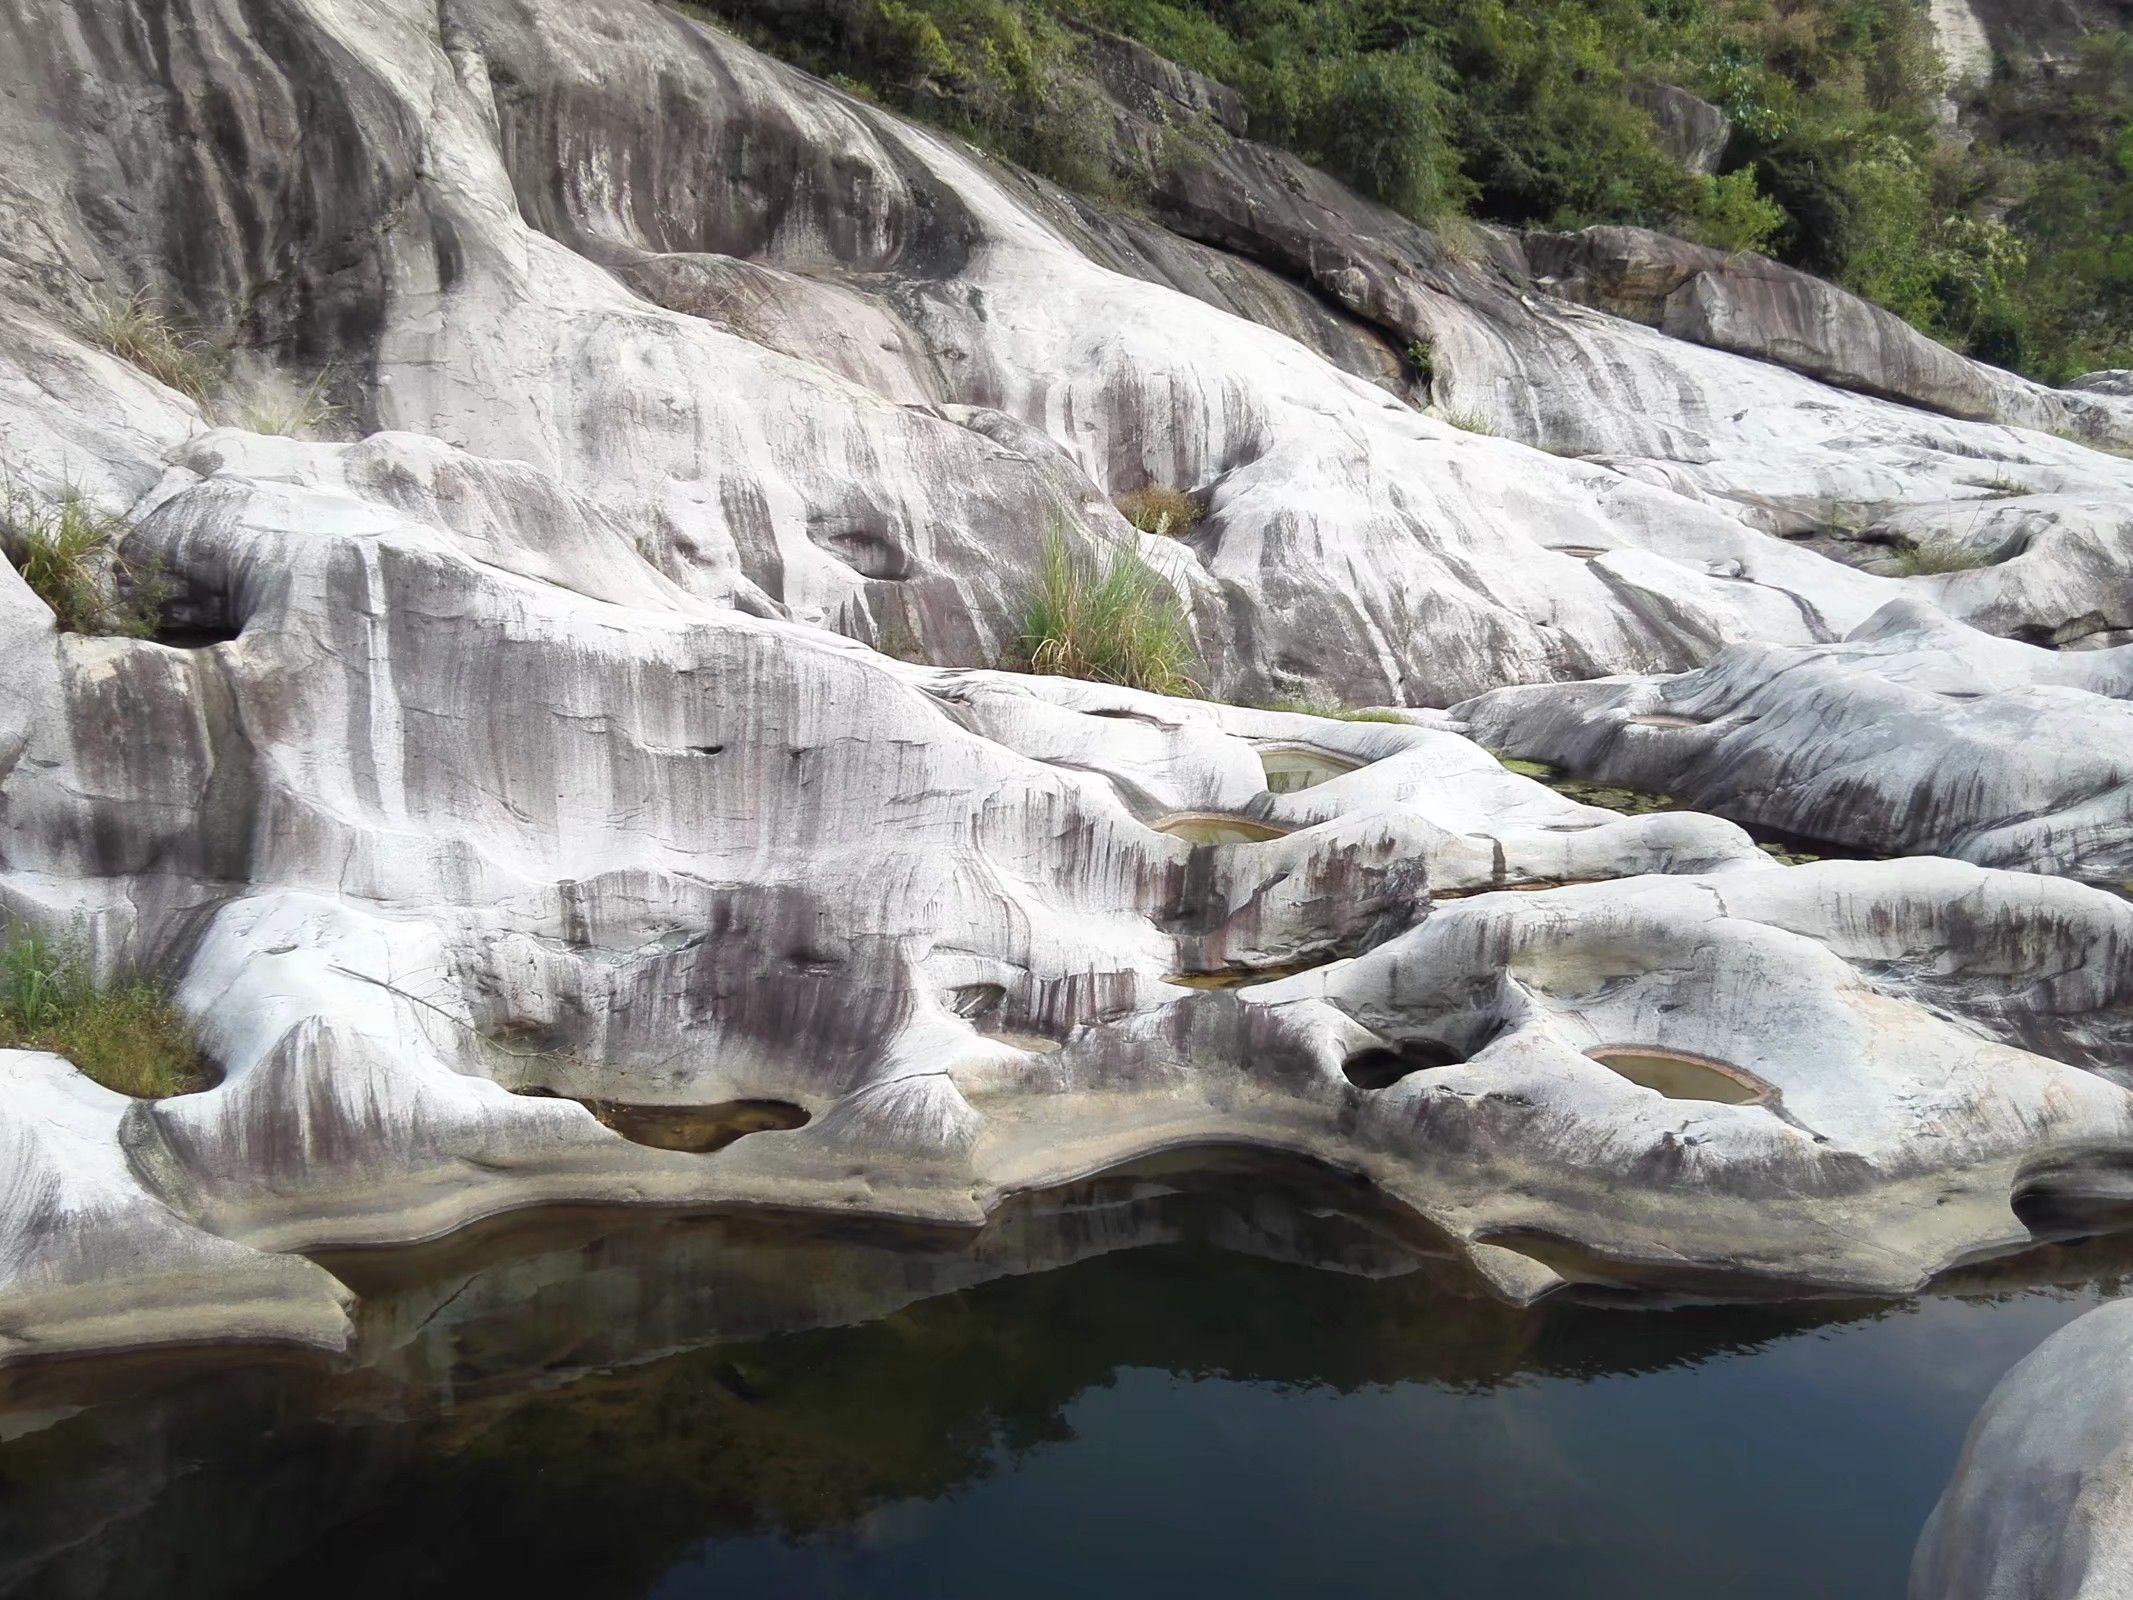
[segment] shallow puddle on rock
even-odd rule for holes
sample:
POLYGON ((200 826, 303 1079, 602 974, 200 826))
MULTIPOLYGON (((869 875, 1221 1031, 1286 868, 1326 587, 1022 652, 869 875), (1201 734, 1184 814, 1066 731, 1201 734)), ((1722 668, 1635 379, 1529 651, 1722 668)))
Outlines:
POLYGON ((1224 845, 1265 842, 1285 837, 1294 830, 1288 826, 1225 813, 1209 812, 1189 812, 1168 816, 1150 824, 1151 829, 1195 845, 1224 845))
POLYGON ((1305 745, 1270 745, 1261 747, 1259 753, 1266 791, 1276 794, 1287 794, 1305 790, 1359 769, 1364 763, 1305 745))
POLYGON ((1748 1076, 1709 1059, 1672 1051, 1612 1047, 1588 1052, 1591 1059, 1641 1087, 1652 1089, 1670 1099, 1735 1104, 1759 1103, 1768 1097, 1769 1088, 1751 1080, 1748 1076))
POLYGON ((1178 972, 1167 975, 1163 981, 1174 985, 1205 990, 1221 990, 1247 988, 1274 982, 1330 964, 1336 957, 1327 957, 1282 965, 1247 968, 1231 968, 1202 972, 1178 972))

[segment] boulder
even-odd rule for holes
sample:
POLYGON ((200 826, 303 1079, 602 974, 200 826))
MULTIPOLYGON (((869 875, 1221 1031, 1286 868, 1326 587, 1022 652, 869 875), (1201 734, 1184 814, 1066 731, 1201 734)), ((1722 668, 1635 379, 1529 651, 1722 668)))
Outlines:
POLYGON ((1986 637, 1917 602, 1897 602, 1838 643, 1797 648, 1735 644, 1691 674, 1502 689, 1455 708, 1472 733, 1494 749, 1584 778, 1659 793, 1755 827, 1857 852, 1944 855, 1991 865, 2064 874, 2114 888, 2133 880, 2133 647, 2065 654, 1986 637))
POLYGON ((1733 129, 1733 122, 1721 109, 1674 85, 1657 82, 1633 84, 1629 97, 1652 117, 1659 146, 1692 174, 1709 175, 1716 172, 1733 129))
POLYGON ((1998 1383, 1970 1431, 1951 1481, 1925 1526, 1914 1557, 1909 1584, 1910 1600, 2109 1600, 2133 1591, 2133 1385, 2133 1302, 2117 1301, 2090 1311, 2045 1341, 1998 1383))

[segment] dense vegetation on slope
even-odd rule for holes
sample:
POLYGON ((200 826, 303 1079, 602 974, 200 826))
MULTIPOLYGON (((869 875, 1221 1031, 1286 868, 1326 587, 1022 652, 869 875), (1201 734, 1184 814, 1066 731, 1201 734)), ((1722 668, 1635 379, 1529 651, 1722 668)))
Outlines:
POLYGON ((1092 92, 1077 69, 1077 23, 1118 31, 1243 93, 1256 137, 1294 149, 1377 198, 1425 221, 1463 214, 1526 227, 1626 222, 1661 228, 1728 249, 1759 249, 1844 284, 1980 357, 2050 378, 2133 360, 2133 36, 2100 34, 2070 79, 2009 72, 1975 96, 1972 143, 1951 139, 1940 110, 1944 76, 1921 0, 810 0, 710 0, 704 8, 777 49, 911 111, 957 128, 1081 190, 1116 186, 1092 92), (1691 175, 1665 154, 1635 90, 1656 81, 1684 88, 1724 108, 1736 125, 1717 177, 1691 175))

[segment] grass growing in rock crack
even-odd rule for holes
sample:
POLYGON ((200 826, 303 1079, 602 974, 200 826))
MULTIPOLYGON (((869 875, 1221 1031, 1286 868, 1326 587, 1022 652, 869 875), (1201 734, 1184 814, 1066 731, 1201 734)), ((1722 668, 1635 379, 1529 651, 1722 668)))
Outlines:
POLYGON ((141 1099, 188 1093, 210 1085, 214 1076, 203 1064, 190 1024, 157 985, 137 979, 99 988, 78 949, 18 927, 9 929, 0 951, 0 1047, 47 1051, 68 1059, 87 1077, 109 1089, 141 1099))
POLYGON ((1441 420, 1452 426, 1468 433, 1492 437, 1497 435, 1497 430, 1486 416, 1472 409, 1455 409, 1443 412, 1441 420))
POLYGON ((1176 489, 1158 485, 1153 485, 1121 495, 1114 504, 1129 523, 1142 532, 1160 536, 1181 536, 1201 519, 1201 508, 1191 495, 1176 489))
POLYGON ((1928 543, 1911 546, 1899 552, 1895 559, 1895 573, 1899 576, 1937 575, 1982 569, 1992 564, 1990 555, 1952 543, 1928 543))
POLYGON ((170 588, 154 562, 128 560, 118 549, 126 529, 121 520, 96 510, 79 492, 69 487, 55 499, 42 500, 18 484, 0 480, 0 548, 35 594, 51 609, 62 632, 146 637, 152 632, 170 588))
POLYGON ((1117 543, 1101 554, 1054 531, 1045 536, 1039 574, 1023 602, 1019 644, 1030 670, 1171 694, 1192 694, 1198 687, 1190 675, 1195 663, 1192 636, 1176 594, 1164 578, 1125 543, 1117 543))
POLYGON ((144 290, 124 298, 106 299, 94 310, 85 330, 96 343, 204 407, 220 382, 220 371, 208 350, 193 336, 171 320, 144 290))

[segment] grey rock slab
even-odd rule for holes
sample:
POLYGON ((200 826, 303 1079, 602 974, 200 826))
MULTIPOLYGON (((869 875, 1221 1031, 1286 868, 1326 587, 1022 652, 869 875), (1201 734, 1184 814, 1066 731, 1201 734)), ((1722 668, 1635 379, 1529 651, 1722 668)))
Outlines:
POLYGON ((1572 775, 1667 795, 1750 825, 1875 854, 1937 853, 1986 864, 2065 874, 2114 888, 2133 879, 2133 647, 2060 653, 1984 635, 1917 601, 1887 606, 1842 642, 1794 648, 1739 643, 1689 674, 1498 690, 1455 709, 1480 741, 1509 755, 1548 763, 1572 775))

